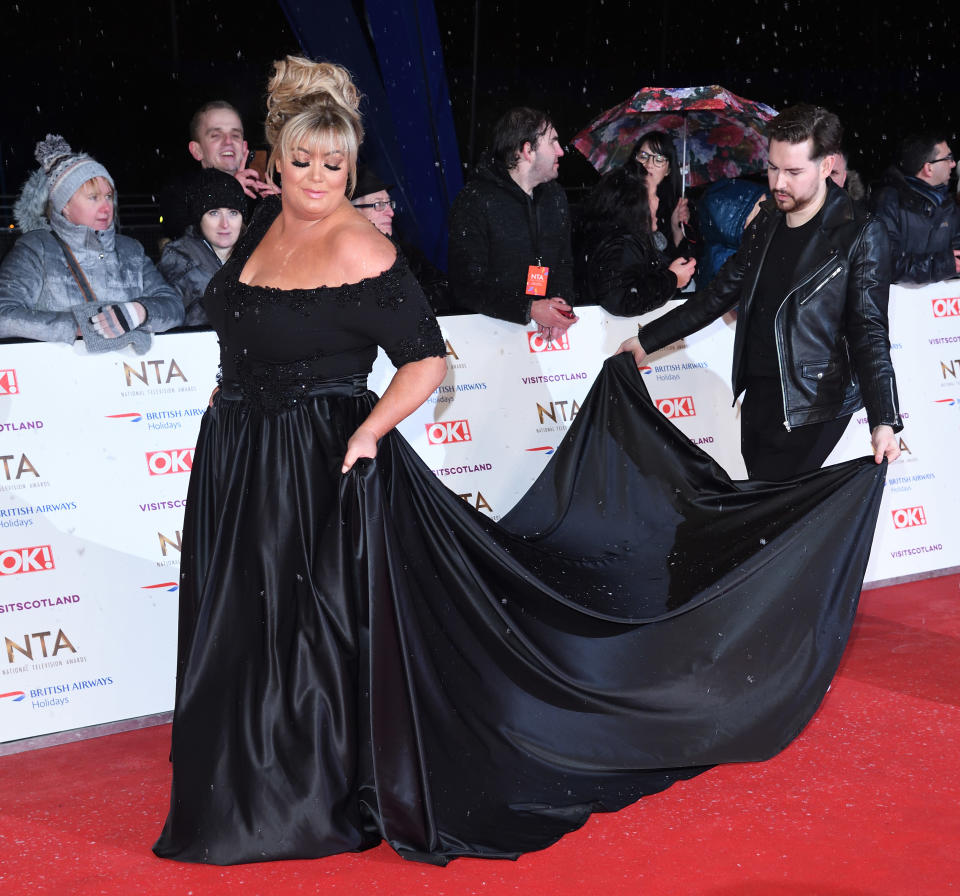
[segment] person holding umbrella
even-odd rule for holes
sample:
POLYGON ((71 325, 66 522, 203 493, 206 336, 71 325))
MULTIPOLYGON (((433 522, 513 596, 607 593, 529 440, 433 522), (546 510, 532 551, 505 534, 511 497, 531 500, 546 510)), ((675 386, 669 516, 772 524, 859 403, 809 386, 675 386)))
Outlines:
POLYGON ((666 132, 652 131, 643 135, 635 146, 631 159, 627 164, 638 164, 646 171, 648 188, 651 194, 651 206, 657 199, 655 216, 656 229, 663 237, 654 237, 660 248, 671 260, 678 258, 688 258, 694 255, 698 241, 691 226, 691 208, 689 200, 683 193, 681 173, 673 140, 666 132))
POLYGON ((639 315, 660 307, 689 283, 696 267, 695 259, 678 257, 668 263, 668 257, 655 243, 657 216, 656 192, 651 192, 652 179, 641 164, 631 162, 605 174, 584 202, 578 223, 575 258, 578 296, 584 304, 596 303, 612 314, 623 316, 639 315))
POLYGON ((694 299, 658 319, 621 345, 619 352, 631 352, 638 366, 653 352, 697 330, 736 306, 738 314, 733 360, 733 394, 746 393, 741 410, 741 448, 750 479, 785 480, 819 468, 840 439, 853 412, 866 405, 875 461, 894 461, 901 451, 894 433, 902 429, 888 333, 889 249, 884 226, 866 212, 829 178, 843 138, 839 118, 821 107, 804 104, 785 109, 769 125, 768 183, 772 194, 748 228, 741 246, 708 287, 694 299))

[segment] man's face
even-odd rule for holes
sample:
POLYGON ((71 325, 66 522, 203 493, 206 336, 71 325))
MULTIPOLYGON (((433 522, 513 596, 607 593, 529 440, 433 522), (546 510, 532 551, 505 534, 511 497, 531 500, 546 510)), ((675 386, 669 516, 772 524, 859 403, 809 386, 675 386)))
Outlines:
POLYGON ((564 154, 555 128, 551 126, 539 139, 535 147, 531 147, 532 157, 532 163, 530 171, 531 181, 535 185, 547 182, 554 179, 558 176, 559 160, 564 154))
POLYGON ((819 160, 812 159, 813 141, 809 137, 806 141, 797 144, 776 140, 770 141, 768 169, 768 184, 778 208, 785 213, 797 213, 816 205, 822 200, 826 190, 826 179, 833 167, 835 156, 828 155, 819 160))
POLYGON ((928 160, 930 175, 925 179, 931 186, 938 186, 948 183, 953 169, 957 166, 953 158, 949 145, 945 142, 941 142, 935 145, 933 156, 928 160))
POLYGON ((202 118, 197 140, 191 141, 188 146, 190 153, 205 168, 215 168, 233 176, 244 165, 247 152, 247 145, 243 138, 243 128, 239 116, 230 109, 211 109, 202 118))
POLYGON ((372 222, 379 231, 388 236, 392 236, 392 220, 394 216, 394 211, 389 204, 390 199, 389 194, 385 189, 377 192, 354 198, 352 201, 362 215, 372 222), (374 206, 378 203, 382 203, 382 208, 379 210, 374 206))

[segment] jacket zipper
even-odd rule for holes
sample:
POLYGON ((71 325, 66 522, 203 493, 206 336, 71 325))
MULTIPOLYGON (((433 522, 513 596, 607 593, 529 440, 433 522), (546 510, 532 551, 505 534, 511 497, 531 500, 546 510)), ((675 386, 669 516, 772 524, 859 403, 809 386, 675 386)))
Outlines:
POLYGON ((835 277, 843 271, 842 265, 840 265, 831 272, 829 276, 825 279, 813 290, 810 293, 807 297, 800 302, 800 305, 804 305, 808 302, 835 277))

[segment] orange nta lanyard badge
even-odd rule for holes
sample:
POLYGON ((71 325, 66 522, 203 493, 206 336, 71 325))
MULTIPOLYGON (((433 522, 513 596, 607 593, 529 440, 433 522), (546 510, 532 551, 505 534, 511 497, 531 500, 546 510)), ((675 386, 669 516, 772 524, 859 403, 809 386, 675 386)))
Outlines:
POLYGON ((528 267, 528 274, 525 292, 527 295, 546 296, 549 272, 549 267, 532 265, 528 267))

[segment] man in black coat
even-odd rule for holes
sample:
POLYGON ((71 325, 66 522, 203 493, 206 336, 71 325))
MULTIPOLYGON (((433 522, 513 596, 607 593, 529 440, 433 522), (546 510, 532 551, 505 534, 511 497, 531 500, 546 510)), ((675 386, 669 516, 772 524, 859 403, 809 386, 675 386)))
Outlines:
POLYGON ((770 123, 768 180, 772 198, 762 204, 739 249, 702 293, 645 327, 619 350, 632 352, 638 365, 651 353, 709 323, 734 307, 739 307, 732 365, 734 395, 746 394, 741 407, 741 448, 750 479, 782 480, 819 468, 841 437, 852 413, 866 405, 875 460, 895 460, 900 452, 895 433, 902 428, 889 346, 887 315, 889 285, 887 236, 881 223, 862 210, 829 177, 843 133, 837 116, 819 107, 800 105, 785 110, 770 123))
POLYGON ((873 211, 886 227, 891 251, 891 281, 920 284, 942 280, 960 275, 960 212, 949 187, 950 177, 956 163, 946 139, 935 132, 907 136, 900 144, 898 166, 887 171, 880 187, 873 194, 873 211))
POLYGON ((564 155, 554 127, 545 113, 522 107, 507 111, 494 128, 492 158, 478 166, 477 173, 458 195, 451 209, 448 274, 457 308, 523 324, 535 321, 547 338, 556 338, 577 320, 571 306, 574 295, 569 209, 564 192, 556 182, 559 160, 564 155))

